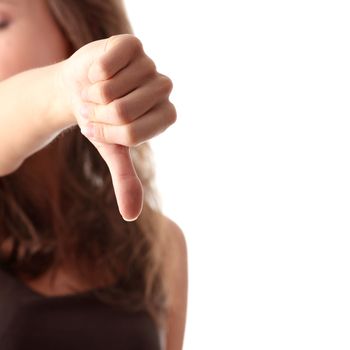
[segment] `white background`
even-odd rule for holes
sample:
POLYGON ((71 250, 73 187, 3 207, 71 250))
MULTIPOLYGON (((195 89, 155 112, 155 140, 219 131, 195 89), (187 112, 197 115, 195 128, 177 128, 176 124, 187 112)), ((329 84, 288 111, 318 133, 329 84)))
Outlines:
POLYGON ((272 0, 215 1, 195 0, 125 0, 136 35, 142 40, 145 50, 154 60, 160 72, 172 78, 174 87, 171 99, 178 111, 178 122, 151 142, 156 155, 158 186, 162 193, 164 212, 181 226, 187 239, 189 259, 189 298, 184 350, 299 349, 350 349, 350 122, 350 10, 348 1, 272 0))

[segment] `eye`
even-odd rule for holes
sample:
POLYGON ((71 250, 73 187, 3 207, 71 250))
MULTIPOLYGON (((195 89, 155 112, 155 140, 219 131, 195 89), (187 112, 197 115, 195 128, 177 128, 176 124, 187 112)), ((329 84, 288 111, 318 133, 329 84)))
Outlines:
POLYGON ((4 28, 8 27, 9 23, 9 21, 0 21, 0 30, 2 29, 6 29, 4 28))
POLYGON ((3 29, 7 28, 9 25, 11 21, 10 16, 8 14, 1 12, 0 15, 0 30, 3 29))

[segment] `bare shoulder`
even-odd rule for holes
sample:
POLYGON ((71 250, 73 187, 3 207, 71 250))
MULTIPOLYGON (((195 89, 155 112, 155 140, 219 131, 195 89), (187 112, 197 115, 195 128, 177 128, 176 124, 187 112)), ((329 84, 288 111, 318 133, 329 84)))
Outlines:
POLYGON ((169 243, 169 248, 171 248, 175 249, 177 253, 176 255, 183 255, 181 256, 187 255, 187 244, 185 235, 183 231, 177 223, 168 217, 164 215, 162 216, 163 222, 163 226, 164 234, 166 235, 167 243, 168 245, 169 243))
POLYGON ((186 321, 187 307, 188 281, 187 250, 187 245, 185 235, 179 225, 169 218, 164 216, 163 228, 165 231, 166 238, 167 262, 169 269, 170 297, 170 307, 167 327, 166 346, 166 350, 178 350, 182 349, 184 338, 186 321))

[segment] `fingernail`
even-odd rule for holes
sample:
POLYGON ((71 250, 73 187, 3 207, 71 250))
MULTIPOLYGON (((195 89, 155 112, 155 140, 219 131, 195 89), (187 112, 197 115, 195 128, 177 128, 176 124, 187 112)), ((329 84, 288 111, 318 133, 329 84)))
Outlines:
POLYGON ((88 123, 90 124, 83 125, 81 128, 81 133, 86 136, 89 137, 94 137, 94 128, 92 123, 88 123))
POLYGON ((89 117, 89 112, 88 108, 84 103, 82 106, 81 104, 80 110, 80 112, 79 110, 81 116, 85 119, 88 119, 89 117))
POLYGON ((128 219, 124 217, 123 216, 124 221, 128 222, 132 222, 137 220, 137 218, 128 219))

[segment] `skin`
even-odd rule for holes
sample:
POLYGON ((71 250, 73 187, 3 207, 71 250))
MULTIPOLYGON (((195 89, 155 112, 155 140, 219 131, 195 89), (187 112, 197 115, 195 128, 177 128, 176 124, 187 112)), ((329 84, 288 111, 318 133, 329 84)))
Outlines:
MULTIPOLYGON (((13 172, 31 155, 41 150, 60 133, 71 126, 77 125, 98 150, 110 169, 118 203, 125 220, 133 220, 138 216, 142 206, 142 189, 130 158, 129 147, 133 147, 162 132, 176 120, 176 111, 168 98, 173 86, 170 79, 157 72, 153 61, 144 53, 141 42, 132 35, 121 35, 89 43, 68 58, 68 47, 65 38, 56 26, 44 0, 0 0, 0 104, 2 108, 0 116, 0 176, 13 172)), ((172 291, 166 341, 166 350, 181 350, 184 338, 187 298, 187 249, 184 234, 174 222, 165 217, 164 233, 168 238, 170 249, 166 263, 173 266, 171 274, 172 291)), ((48 296, 70 294, 72 285, 77 291, 84 291, 85 287, 72 277, 67 269, 63 268, 52 275, 50 271, 35 280, 25 281, 28 286, 39 293, 48 296)), ((1 248, 5 254, 11 247, 10 243, 1 248)))
MULTIPOLYGON (((56 26, 44 0, 1 0, 1 23, 0 49, 2 53, 0 60, 0 79, 5 79, 27 69, 50 65, 50 73, 55 82, 54 111, 46 110, 53 108, 49 106, 37 114, 52 114, 50 122, 64 115, 68 126, 78 124, 82 132, 95 146, 109 167, 120 212, 126 221, 136 220, 142 210, 143 194, 142 187, 131 160, 129 147, 136 146, 162 132, 176 121, 176 109, 168 99, 173 87, 170 79, 157 71, 154 62, 145 54, 140 40, 131 34, 119 35, 87 44, 67 59, 67 45, 65 39, 56 26)), ((24 139, 8 149, 18 149, 18 145, 22 143, 22 151, 32 148, 31 153, 35 152, 46 145, 61 131, 56 129, 54 133, 48 131, 43 135, 44 131, 34 138, 37 144, 29 147, 24 139)), ((21 163, 29 154, 22 154, 20 158, 18 150, 14 162, 21 163)), ((11 158, 11 153, 6 152, 3 148, 2 162, 11 163, 4 158, 11 158)), ((26 78, 33 85, 39 79, 34 75, 26 78)), ((44 87, 37 89, 44 95, 48 93, 44 87)), ((8 142, 17 142, 11 138, 8 142)), ((13 118, 6 118, 14 123, 13 118)))
POLYGON ((43 1, 30 1, 26 0, 8 1, 1 0, 0 5, 0 49, 1 53, 0 58, 0 81, 22 71, 32 68, 51 64, 66 58, 68 50, 66 41, 52 20, 47 14, 47 10, 43 1), (27 16, 30 10, 31 16, 27 16), (38 36, 41 40, 35 40, 38 36), (32 45, 35 41, 35 46, 32 45))
POLYGON ((125 220, 133 220, 138 217, 142 209, 142 201, 143 195, 141 183, 132 164, 129 147, 136 146, 163 131, 176 121, 176 111, 174 106, 169 100, 169 96, 172 90, 172 83, 169 78, 157 72, 154 62, 145 54, 140 40, 129 33, 90 43, 79 50, 65 62, 62 75, 64 91, 68 93, 68 104, 72 106, 75 115, 84 135, 88 137, 100 153, 109 167, 120 211, 125 220))

